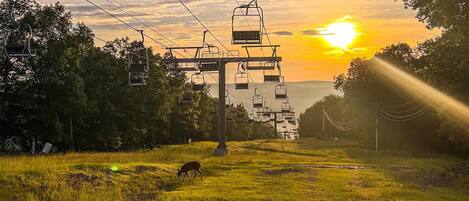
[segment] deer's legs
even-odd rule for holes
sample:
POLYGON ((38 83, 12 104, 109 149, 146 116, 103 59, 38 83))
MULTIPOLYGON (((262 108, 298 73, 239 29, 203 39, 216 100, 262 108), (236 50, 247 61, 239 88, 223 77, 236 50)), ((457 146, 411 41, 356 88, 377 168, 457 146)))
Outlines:
POLYGON ((193 170, 199 173, 200 175, 202 181, 203 176, 202 178, 202 174, 200 170, 196 169, 197 170, 193 170))
POLYGON ((197 173, 195 169, 194 170, 194 177, 191 179, 195 179, 197 177, 197 173))

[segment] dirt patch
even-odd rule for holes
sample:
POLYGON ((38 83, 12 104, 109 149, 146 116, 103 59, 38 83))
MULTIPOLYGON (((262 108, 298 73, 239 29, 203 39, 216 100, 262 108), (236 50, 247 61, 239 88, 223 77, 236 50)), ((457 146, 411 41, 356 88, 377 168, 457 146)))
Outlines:
POLYGON ((469 174, 469 163, 464 163, 455 165, 442 169, 433 169, 425 171, 407 172, 403 172, 406 173, 398 176, 403 179, 411 182, 415 182, 426 188, 433 187, 451 187, 457 185, 460 180, 464 178, 468 178, 469 174))
POLYGON ((88 183, 94 186, 98 185, 99 177, 97 176, 91 175, 87 175, 83 173, 75 173, 73 174, 69 174, 68 177, 68 182, 70 185, 71 186, 76 189, 80 188, 83 183, 88 183))
POLYGON ((269 175, 281 175, 291 173, 298 173, 303 172, 303 170, 297 169, 278 169, 274 170, 264 170, 263 173, 269 175))
POLYGON ((154 167, 150 166, 146 166, 140 165, 138 166, 136 166, 135 169, 137 173, 141 173, 150 171, 155 172, 155 171, 159 171, 161 169, 154 167))

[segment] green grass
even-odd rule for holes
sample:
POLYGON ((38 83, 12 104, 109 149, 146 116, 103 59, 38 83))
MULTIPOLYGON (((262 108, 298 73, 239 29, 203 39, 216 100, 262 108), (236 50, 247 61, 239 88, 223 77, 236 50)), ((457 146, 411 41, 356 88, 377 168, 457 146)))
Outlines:
POLYGON ((133 200, 138 201, 163 200, 389 200, 469 200, 469 177, 467 173, 455 173, 448 170, 466 161, 457 158, 439 154, 428 154, 417 156, 403 152, 377 152, 357 147, 353 141, 332 142, 309 139, 295 141, 268 140, 245 142, 230 142, 230 155, 225 157, 213 157, 213 150, 216 144, 212 142, 201 142, 188 145, 165 146, 155 151, 115 153, 71 153, 66 155, 32 156, 0 156, 0 200, 51 200, 64 201, 73 200, 106 201, 133 200), (202 163, 203 181, 199 178, 192 181, 178 180, 175 175, 177 169, 181 164, 193 160, 198 160, 202 163), (356 166, 361 169, 352 169, 356 166))

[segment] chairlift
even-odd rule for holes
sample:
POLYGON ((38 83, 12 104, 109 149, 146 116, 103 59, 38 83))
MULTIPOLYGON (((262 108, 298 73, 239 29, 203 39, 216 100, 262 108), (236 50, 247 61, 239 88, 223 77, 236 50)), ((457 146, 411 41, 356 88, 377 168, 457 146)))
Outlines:
POLYGON ((292 108, 289 102, 288 96, 286 100, 287 101, 284 101, 281 105, 281 112, 284 113, 288 113, 292 111, 292 108))
POLYGON ((244 63, 239 63, 237 72, 235 74, 235 88, 238 90, 249 89, 249 76, 246 72, 246 69, 244 63))
POLYGON ((291 112, 284 115, 284 116, 287 121, 294 121, 295 113, 293 112, 291 112))
POLYGON ((202 45, 198 50, 197 48, 196 56, 198 60, 199 60, 197 64, 198 64, 199 71, 204 72, 214 71, 218 71, 219 69, 219 62, 217 61, 203 61, 203 59, 215 59, 220 57, 220 51, 218 47, 211 45, 206 42, 206 35, 207 31, 206 29, 203 33, 202 45))
POLYGON ((271 112, 271 109, 267 107, 263 107, 265 108, 262 108, 261 112, 264 118, 268 118, 270 121, 272 116, 273 116, 271 112))
POLYGON ((284 82, 279 83, 281 84, 276 85, 275 90, 275 99, 282 100, 286 100, 288 98, 287 91, 287 87, 284 83, 284 82))
POLYGON ((277 116, 276 122, 279 123, 284 123, 285 120, 284 117, 280 116, 277 116))
POLYGON ((139 31, 141 35, 141 48, 145 49, 145 53, 144 60, 143 61, 138 58, 141 57, 138 53, 138 50, 136 53, 130 52, 127 54, 128 58, 128 75, 129 85, 132 86, 137 86, 146 85, 147 71, 148 73, 149 67, 149 60, 148 49, 144 47, 144 35, 143 30, 139 30, 139 31))
POLYGON ((193 102, 193 97, 191 93, 186 92, 186 93, 183 94, 180 100, 180 103, 185 104, 192 104, 193 102))
POLYGON ((229 107, 231 104, 230 97, 226 96, 228 97, 225 97, 225 103, 226 107, 229 107))
POLYGON ((34 57, 35 55, 35 51, 31 49, 31 41, 33 34, 31 26, 28 24, 20 24, 17 28, 13 29, 9 32, 7 34, 4 42, 6 43, 4 45, 6 53, 8 57, 21 58, 25 58, 34 57), (26 30, 23 29, 25 28, 26 30))
POLYGON ((196 73, 191 76, 191 80, 192 88, 193 91, 201 91, 205 90, 206 86, 207 85, 203 74, 199 72, 200 73, 196 73))
POLYGON ((253 100, 253 108, 262 108, 264 105, 264 100, 262 96, 258 93, 258 89, 256 88, 254 93, 253 100))
POLYGON ((252 0, 249 4, 245 5, 241 5, 237 7, 233 10, 232 23, 232 44, 236 45, 241 44, 262 44, 263 32, 263 9, 258 6, 257 0, 252 0))
POLYGON ((282 78, 280 71, 272 70, 265 70, 263 71, 264 77, 264 82, 267 83, 277 83, 281 82, 281 76, 282 78))

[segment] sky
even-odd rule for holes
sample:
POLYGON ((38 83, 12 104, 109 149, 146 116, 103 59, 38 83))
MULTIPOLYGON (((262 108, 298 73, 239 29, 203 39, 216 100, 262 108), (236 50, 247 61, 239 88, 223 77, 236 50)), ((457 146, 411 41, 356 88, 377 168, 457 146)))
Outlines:
MULTIPOLYGON (((314 80, 333 80, 335 76, 347 71, 348 65, 353 58, 362 57, 371 57, 375 52, 388 45, 399 42, 405 42, 414 46, 423 41, 439 34, 439 30, 427 30, 424 24, 415 19, 415 12, 404 8, 402 1, 388 0, 258 0, 259 5, 264 9, 264 22, 272 43, 281 45, 277 53, 283 58, 282 67, 282 74, 287 82, 314 80), (326 40, 323 34, 325 27, 338 22, 352 23, 357 34, 352 43, 348 45, 346 49, 335 46, 326 40)), ((173 41, 179 46, 197 46, 201 44, 202 31, 204 30, 177 0, 109 0, 173 41)), ((73 22, 81 22, 91 27, 96 35, 105 40, 111 40, 115 38, 128 37, 132 39, 139 39, 138 33, 115 19, 99 10, 85 0, 62 0, 61 3, 73 13, 73 22)), ((233 10, 237 5, 235 0, 182 0, 229 50, 240 48, 231 44, 231 17, 233 10)), ((168 46, 175 46, 157 34, 145 28, 138 22, 127 16, 105 0, 91 0, 135 27, 144 28, 148 35, 168 46)), ((146 45, 150 46, 158 52, 164 52, 163 48, 150 40, 146 40, 146 45)), ((228 67, 228 82, 232 82, 233 75, 237 68, 233 65, 228 67)), ((251 75, 257 81, 261 81, 262 72, 256 72, 251 75)), ((44 5, 56 2, 56 0, 37 0, 44 5)), ((209 43, 219 45, 213 38, 207 37, 209 43)), ((236 0, 242 4, 249 0, 236 0)), ((104 45, 99 41, 95 41, 98 46, 104 45)))

